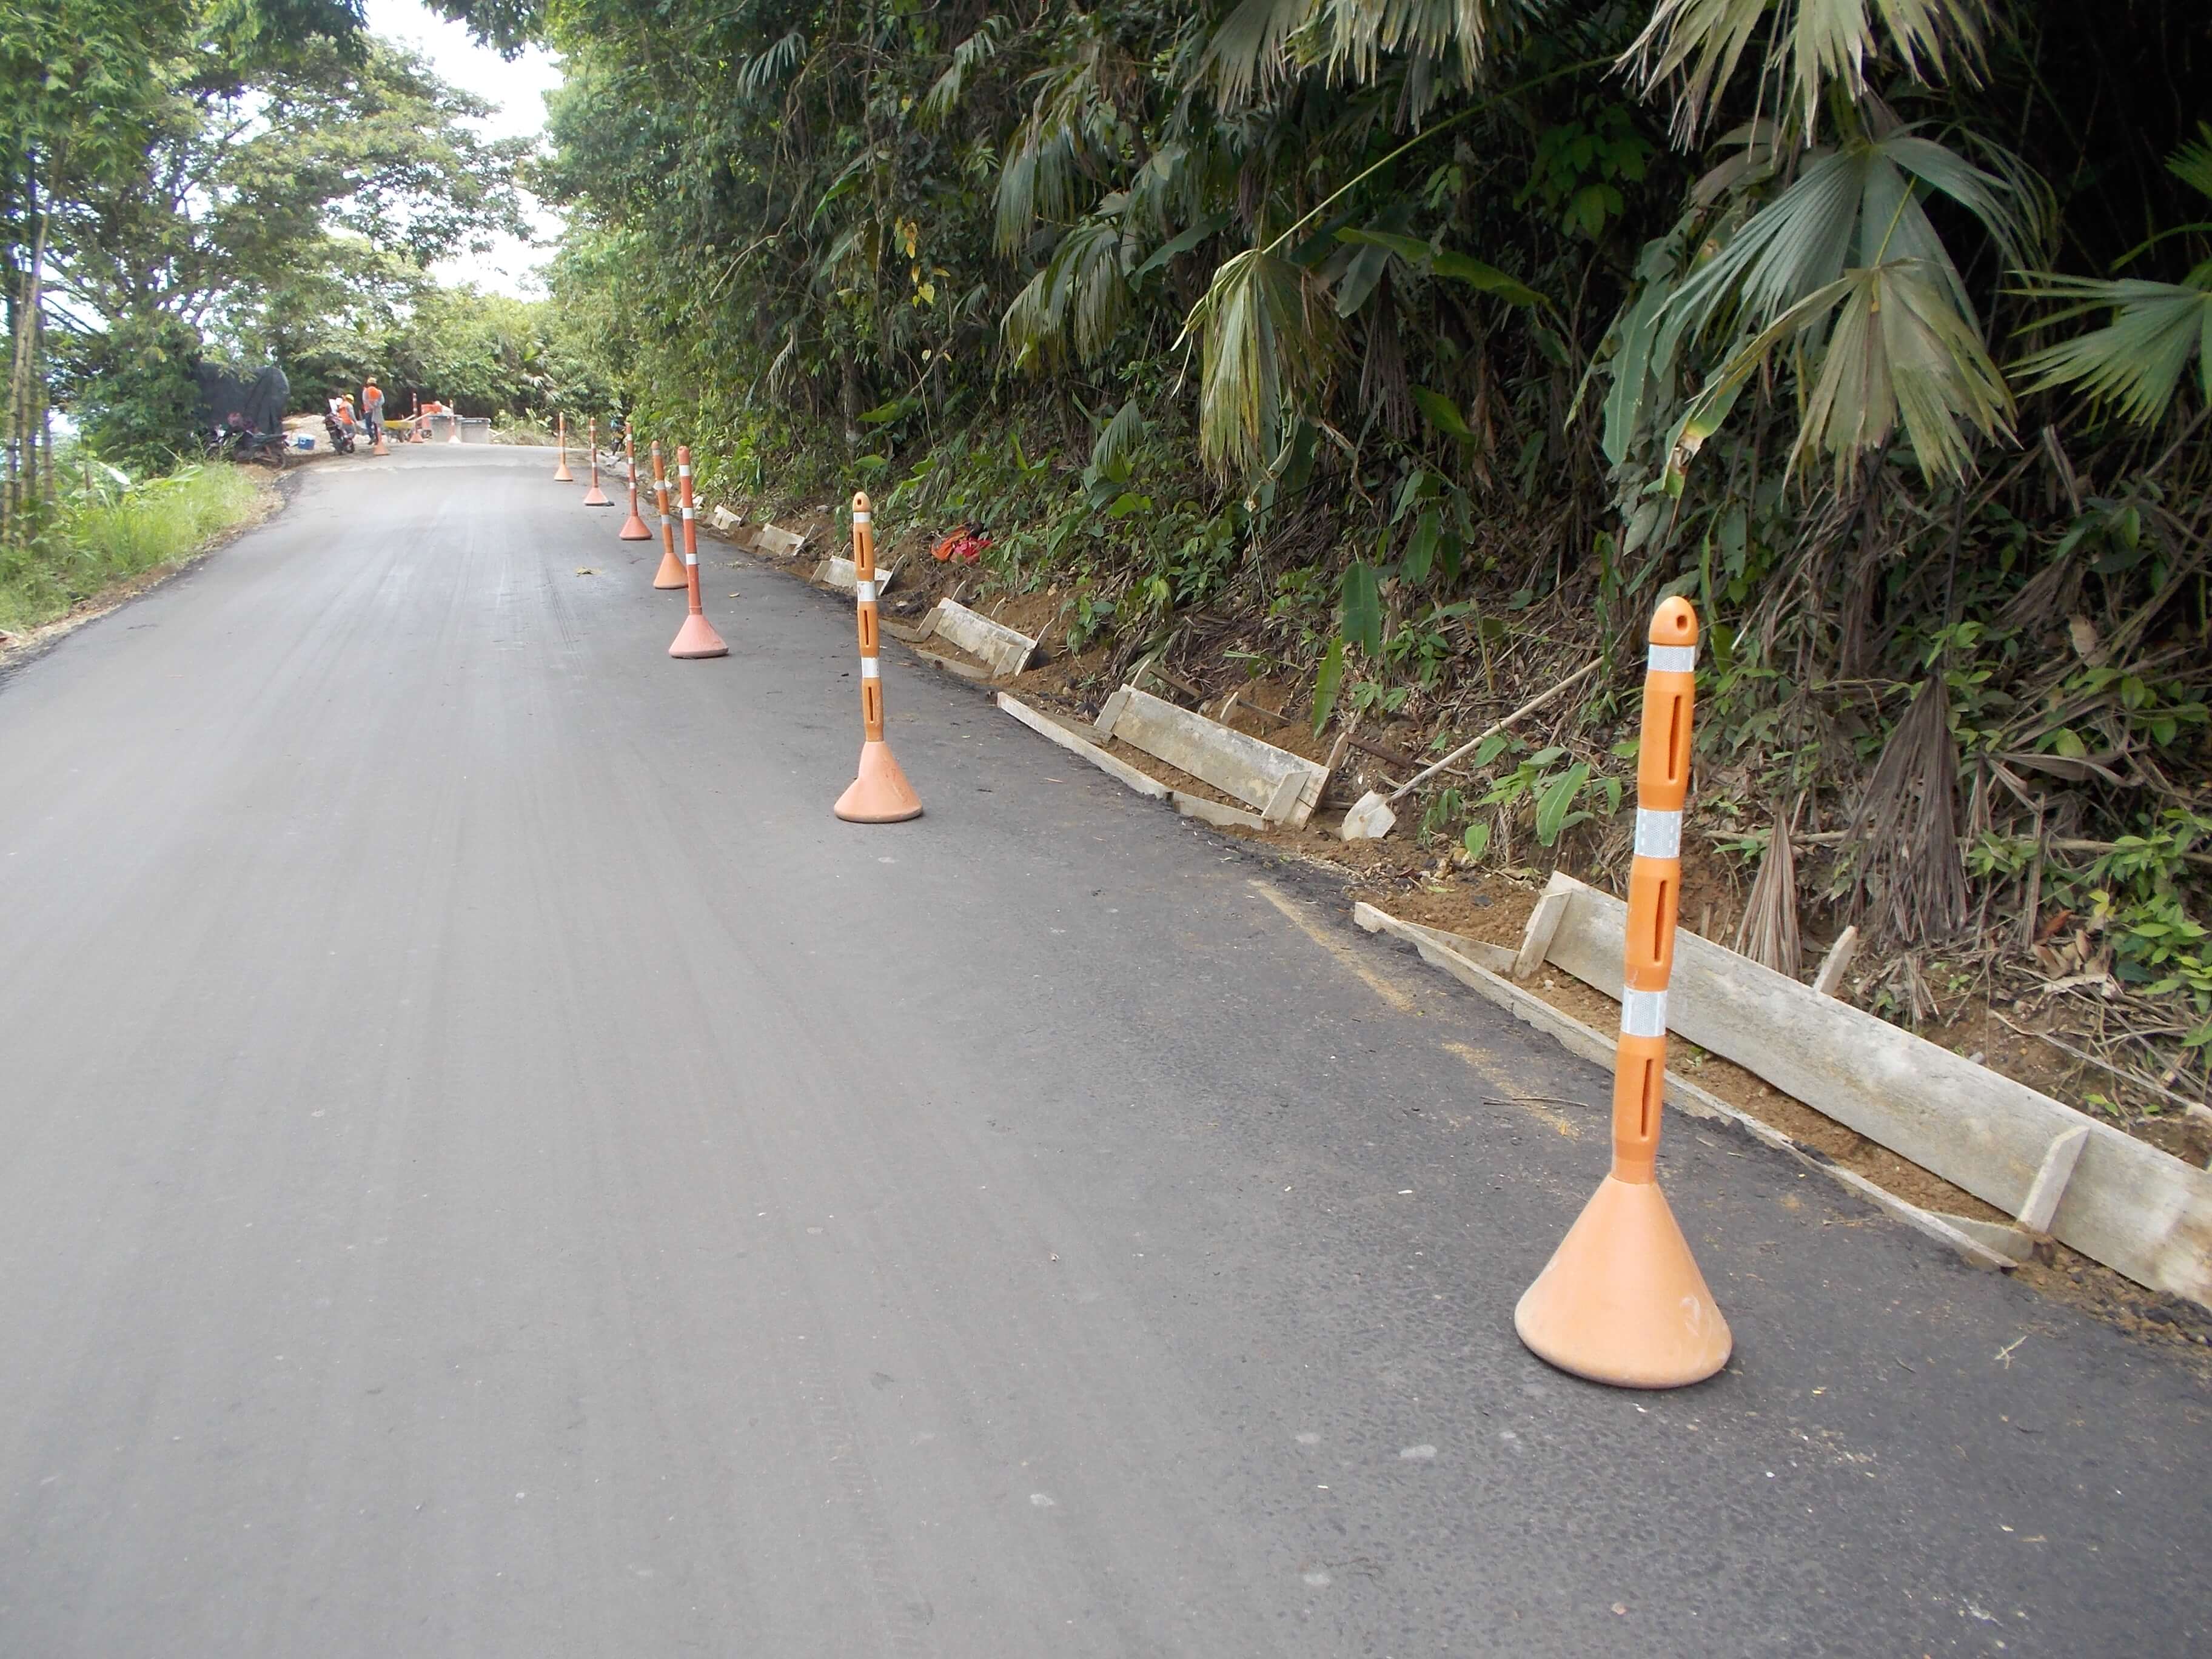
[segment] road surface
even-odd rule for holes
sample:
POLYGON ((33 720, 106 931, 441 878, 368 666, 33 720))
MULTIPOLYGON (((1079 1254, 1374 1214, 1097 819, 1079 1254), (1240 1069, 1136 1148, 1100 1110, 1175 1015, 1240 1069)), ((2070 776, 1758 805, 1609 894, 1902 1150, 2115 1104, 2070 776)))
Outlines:
POLYGON ((896 828, 835 822, 860 738, 850 608, 714 545, 708 597, 728 659, 667 659, 682 600, 649 587, 658 547, 628 544, 533 452, 440 448, 313 468, 282 516, 0 684, 0 1655, 46 1656, 1164 1656, 2183 1655, 2212 1642, 2212 1437, 2200 1370, 1954 1260, 1744 1139, 1674 1121, 1663 1176, 1739 1345, 1722 1377, 1672 1395, 1604 1391, 1548 1370, 1513 1339, 1510 1310, 1603 1170, 1605 1079, 1389 945, 1356 934, 1327 888, 1137 799, 887 644, 891 738, 928 815, 896 828))

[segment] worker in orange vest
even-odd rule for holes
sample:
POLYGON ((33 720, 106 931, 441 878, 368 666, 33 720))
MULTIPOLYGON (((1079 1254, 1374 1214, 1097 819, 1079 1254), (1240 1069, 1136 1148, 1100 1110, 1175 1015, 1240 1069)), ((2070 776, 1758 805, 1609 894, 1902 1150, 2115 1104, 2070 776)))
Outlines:
POLYGON ((385 417, 385 395, 373 375, 367 378, 361 398, 361 413, 373 446, 381 441, 385 417))

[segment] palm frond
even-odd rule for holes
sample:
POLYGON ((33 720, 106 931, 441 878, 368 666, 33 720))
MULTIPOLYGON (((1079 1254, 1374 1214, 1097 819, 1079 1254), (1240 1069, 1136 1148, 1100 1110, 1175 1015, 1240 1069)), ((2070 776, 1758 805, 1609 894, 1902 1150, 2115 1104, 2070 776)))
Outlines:
POLYGON ((1647 93, 1678 76, 1674 122, 1685 138, 1700 131, 1748 53, 1759 82, 1760 103, 1808 140, 1816 130, 1820 97, 1832 85, 1856 103, 1869 91, 1869 70, 1887 53, 1916 78, 1933 85, 1956 70, 1970 78, 1978 71, 1989 15, 1988 0, 1659 0, 1650 21, 1620 60, 1647 93))
POLYGON ((942 126, 959 104, 969 76, 996 54, 1010 31, 1006 20, 995 14, 986 18, 975 32, 954 47, 948 65, 924 96, 918 111, 919 123, 927 127, 942 126))
MULTIPOLYGON (((1001 333, 1017 368, 1030 370, 1058 366, 1066 361, 1070 347, 1085 363, 1095 362, 1107 350, 1129 314, 1133 296, 1127 279, 1139 250, 1115 213, 1103 212, 1077 225, 1062 240, 1047 263, 1014 299, 1002 323, 1001 333)), ((1121 199, 1114 197, 1107 205, 1118 206, 1121 199)))
POLYGON ((1325 0, 1242 0, 1212 35, 1198 64, 1199 74, 1212 82, 1217 99, 1224 107, 1243 105, 1256 89, 1263 89, 1281 79, 1286 68, 1285 46, 1292 35, 1311 25, 1321 12, 1325 0))
POLYGON ((1331 69, 1339 78, 1361 83, 1373 80, 1385 55, 1402 55, 1418 64, 1441 67, 1455 80, 1469 82, 1508 29, 1547 9, 1544 0, 1336 0, 1329 9, 1331 69))
POLYGON ((1684 413, 1670 447, 1669 470, 1678 474, 1724 421, 1743 388, 1779 346, 1796 337, 1826 335, 1797 438, 1792 465, 1823 451, 1833 459, 1840 483, 1852 478, 1865 453, 1886 444, 1901 425, 1926 477, 1960 477, 1972 454, 1963 428, 1969 423, 1985 438, 2011 438, 2014 407, 2009 392, 1971 322, 1952 305, 1942 275, 1922 260, 1893 260, 1878 266, 1853 269, 1803 299, 1741 346, 1684 413))
POLYGON ((1290 261, 1256 248, 1240 252, 1217 269, 1210 286, 1187 318, 1182 339, 1199 342, 1201 357, 1199 420, 1201 457, 1218 472, 1232 478, 1257 475, 1279 450, 1286 410, 1325 377, 1334 331, 1328 307, 1310 289, 1310 274, 1290 261))
POLYGON ((734 76, 740 96, 748 100, 758 100, 781 85, 805 54, 806 44, 803 33, 793 29, 759 53, 740 62, 734 76))
POLYGON ((2011 437, 2013 405, 2008 390, 1972 324, 1952 303, 1940 272, 1925 260, 1899 260, 1850 271, 1807 405, 1798 445, 1799 460, 1820 450, 1833 459, 1839 486, 1854 477, 1861 456, 1883 446, 1901 423, 1923 476, 1931 480, 1962 477, 1972 453, 1964 428, 1970 424, 1983 438, 2011 437))
POLYGON ((2045 273, 2033 274, 2021 293, 2032 299, 2058 302, 2064 307, 2040 320, 2045 326, 2110 310, 2112 319, 2105 326, 2025 356, 2013 368, 2014 377, 2029 377, 2022 390, 2033 392, 2060 386, 2075 386, 2100 404, 2114 404, 2124 418, 2141 424, 2154 423, 2166 413, 2192 353, 2198 358, 2200 384, 2208 400, 2212 400, 2212 267, 2206 268, 2203 282, 2173 284, 2136 279, 2093 279, 2045 273))
POLYGON ((1090 465, 1102 475, 1112 475, 1116 468, 1127 462, 1146 435, 1147 425, 1137 399, 1130 398, 1099 432, 1090 457, 1090 465))
POLYGON ((2212 198, 2212 125, 2201 121, 2198 125, 2199 137, 2179 149, 2168 159, 2167 167, 2170 172, 2208 198, 2212 198))

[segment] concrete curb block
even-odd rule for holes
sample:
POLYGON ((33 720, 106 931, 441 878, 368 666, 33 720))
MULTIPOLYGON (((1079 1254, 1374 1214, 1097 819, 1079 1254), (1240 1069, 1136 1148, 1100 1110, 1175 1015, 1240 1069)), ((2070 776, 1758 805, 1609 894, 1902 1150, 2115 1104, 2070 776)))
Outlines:
POLYGON ((994 677, 1011 677, 1024 672, 1038 649, 1038 641, 947 599, 941 599, 921 623, 919 638, 939 635, 988 665, 994 677))
POLYGON ((1267 825, 1304 825, 1319 804, 1328 778, 1328 768, 1126 684, 1108 699, 1096 725, 1100 742, 1115 737, 1258 810, 1267 825))
MULTIPOLYGON (((814 583, 850 594, 856 592, 857 577, 854 562, 848 556, 833 555, 824 558, 816 568, 811 579, 814 583)), ((875 584, 878 594, 887 589, 896 573, 898 565, 878 569, 875 584)))
POLYGON ((1220 827, 1267 828, 1257 815, 1176 790, 1124 762, 1082 735, 1079 730, 1003 691, 995 697, 998 706, 1044 738, 1086 760, 1143 796, 1168 801, 1180 812, 1220 827))

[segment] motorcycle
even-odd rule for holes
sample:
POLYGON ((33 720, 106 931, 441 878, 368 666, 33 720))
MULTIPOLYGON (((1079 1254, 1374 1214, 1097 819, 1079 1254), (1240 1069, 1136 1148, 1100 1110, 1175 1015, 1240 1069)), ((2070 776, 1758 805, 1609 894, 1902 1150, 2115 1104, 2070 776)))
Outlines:
POLYGON ((339 422, 336 415, 326 413, 323 422, 329 435, 331 449, 337 454, 350 454, 356 452, 356 442, 353 426, 339 422))
POLYGON ((204 451, 210 459, 263 465, 282 471, 288 461, 288 439, 283 432, 263 433, 249 426, 225 426, 217 428, 205 438, 204 451))

